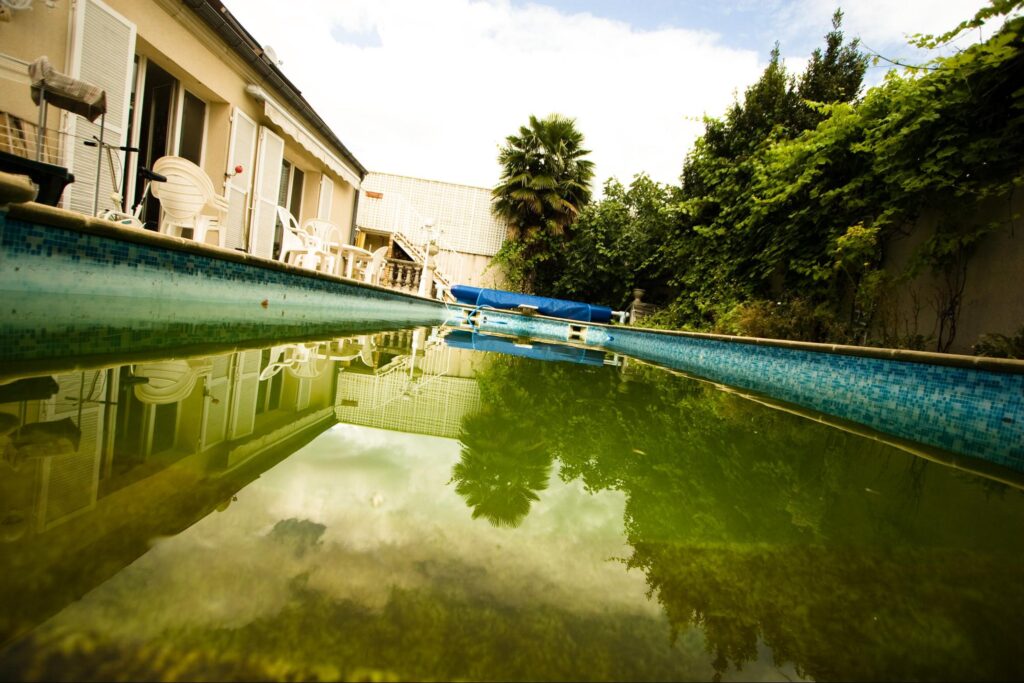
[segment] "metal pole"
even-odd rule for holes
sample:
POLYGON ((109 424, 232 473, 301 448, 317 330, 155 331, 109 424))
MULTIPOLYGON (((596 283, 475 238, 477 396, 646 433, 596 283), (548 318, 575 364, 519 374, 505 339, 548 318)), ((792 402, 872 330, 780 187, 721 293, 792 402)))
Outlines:
POLYGON ((99 138, 99 142, 97 148, 97 159, 95 183, 93 208, 91 216, 96 216, 98 212, 98 203, 100 184, 100 180, 102 164, 102 156, 104 145, 105 119, 105 111, 101 116, 101 126, 99 138))
POLYGON ((36 161, 41 161, 42 153, 42 144, 46 123, 46 113, 47 104, 45 96, 45 82, 41 82, 39 86, 40 90, 40 101, 39 105, 40 109, 36 135, 37 140, 36 161))

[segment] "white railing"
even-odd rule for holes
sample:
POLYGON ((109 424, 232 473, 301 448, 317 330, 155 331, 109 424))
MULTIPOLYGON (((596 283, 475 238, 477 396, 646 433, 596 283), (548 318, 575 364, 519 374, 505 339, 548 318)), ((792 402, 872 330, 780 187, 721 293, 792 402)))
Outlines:
MULTIPOLYGON (((37 146, 40 142, 38 132, 38 124, 9 113, 0 111, 0 150, 29 160, 36 160, 37 152, 37 146)), ((66 135, 63 131, 47 127, 44 131, 41 142, 41 161, 52 164, 60 165, 62 158, 62 137, 66 135)))
MULTIPOLYGON (((392 233, 394 241, 417 263, 430 265, 432 259, 428 260, 425 250, 433 243, 441 250, 443 235, 433 229, 432 221, 420 214, 402 194, 388 191, 383 207, 382 215, 378 215, 378 219, 387 231, 392 233)), ((437 269, 435 261, 432 268, 433 276, 432 290, 442 291, 449 300, 451 284, 445 273, 437 269)))

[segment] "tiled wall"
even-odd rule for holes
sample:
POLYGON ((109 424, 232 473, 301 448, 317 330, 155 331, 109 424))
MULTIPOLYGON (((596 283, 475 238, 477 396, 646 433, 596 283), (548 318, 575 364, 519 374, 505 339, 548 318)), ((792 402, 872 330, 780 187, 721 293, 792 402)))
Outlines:
POLYGON ((158 245, 120 241, 105 236, 35 224, 0 214, 0 361, 161 348, 233 340, 281 338, 331 331, 340 333, 418 324, 438 324, 446 312, 441 304, 386 291, 184 251, 169 250, 158 245))
MULTIPOLYGON (((1024 471, 1024 374, 839 354, 658 333, 623 327, 585 326, 587 342, 608 350, 648 360, 725 384, 752 391, 864 425, 889 434, 1024 471)), ((479 330, 566 341, 569 326, 565 322, 487 311, 479 330)))

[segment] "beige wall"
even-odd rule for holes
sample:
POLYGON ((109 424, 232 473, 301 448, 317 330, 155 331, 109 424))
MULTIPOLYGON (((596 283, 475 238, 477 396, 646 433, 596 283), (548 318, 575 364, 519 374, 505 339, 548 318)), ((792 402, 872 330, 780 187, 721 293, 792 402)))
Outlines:
MULTIPOLYGON (((67 55, 70 23, 70 2, 60 2, 52 10, 41 2, 34 4, 31 10, 12 11, 10 22, 0 22, 0 53, 30 62, 45 54, 51 63, 58 70, 67 71, 70 66, 67 55)), ((33 122, 37 121, 38 109, 31 99, 27 67, 11 60, 0 57, 0 111, 7 112, 33 122)), ((57 110, 51 110, 48 127, 54 127, 57 110)))
MULTIPOLYGON (((982 335, 990 333, 1013 334, 1024 325, 1024 221, 1011 219, 1014 213, 1020 215, 1024 209, 1024 200, 1019 192, 1012 203, 1005 198, 991 202, 980 211, 968 217, 975 225, 995 220, 1000 226, 980 241, 968 263, 962 305, 951 353, 969 353, 982 335)), ((907 330, 927 336, 937 334, 936 298, 942 287, 942 280, 930 273, 926 273, 900 288, 895 303, 895 320, 899 325, 899 334, 905 334, 907 330)), ((887 247, 885 266, 890 272, 899 272, 920 245, 933 234, 938 221, 949 217, 926 214, 908 236, 891 240, 887 247)), ((929 350, 935 348, 933 339, 929 350)))
POLYGON ((352 240, 353 228, 353 216, 357 190, 349 183, 335 176, 334 181, 334 195, 331 216, 331 222, 340 228, 344 242, 349 244, 352 240))

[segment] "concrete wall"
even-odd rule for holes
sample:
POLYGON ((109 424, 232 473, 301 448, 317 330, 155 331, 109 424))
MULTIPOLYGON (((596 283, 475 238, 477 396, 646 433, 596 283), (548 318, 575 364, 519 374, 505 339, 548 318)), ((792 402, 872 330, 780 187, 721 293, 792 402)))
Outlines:
POLYGON ((489 288, 501 288, 503 284, 500 269, 496 267, 488 268, 491 262, 491 257, 482 255, 453 252, 441 252, 435 257, 439 268, 452 284, 461 284, 489 288))
MULTIPOLYGON (((1024 326, 1024 220, 1019 216, 1024 210, 1024 197, 1018 192, 1015 197, 992 200, 971 215, 959 218, 935 211, 926 212, 909 234, 892 239, 886 246, 885 268, 892 273, 901 272, 920 246, 935 233, 936 227, 949 220, 969 220, 972 224, 997 223, 997 228, 980 240, 968 261, 962 304, 955 337, 949 351, 955 353, 969 353, 982 335, 991 333, 1012 334, 1024 326)), ((914 280, 899 288, 894 298, 887 323, 898 325, 898 334, 915 333, 935 337, 939 331, 935 305, 944 287, 943 278, 925 271, 914 280)), ((927 348, 935 349, 934 338, 927 348)))

